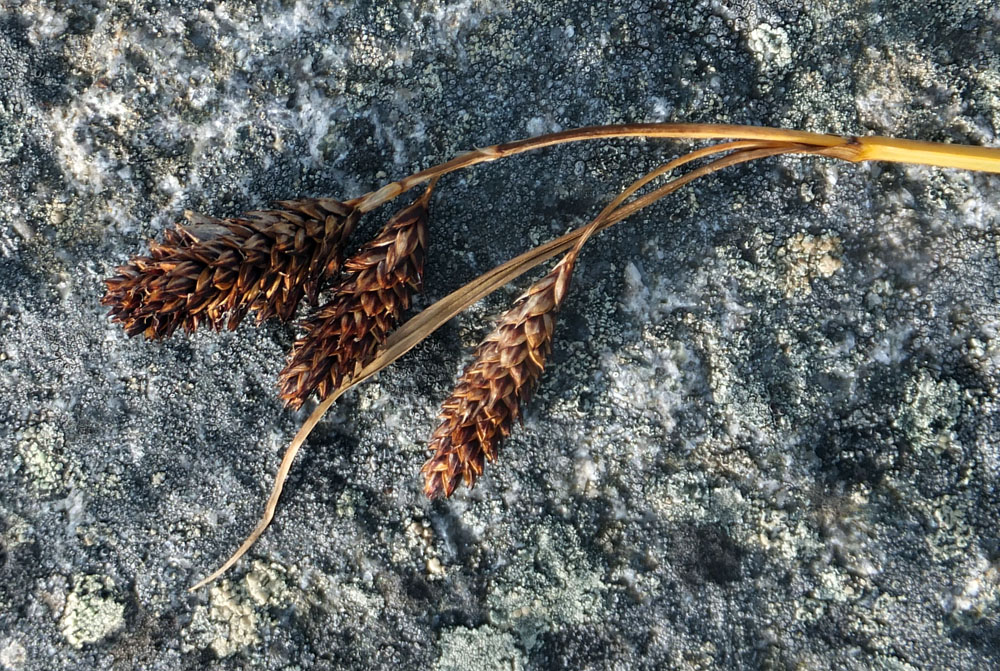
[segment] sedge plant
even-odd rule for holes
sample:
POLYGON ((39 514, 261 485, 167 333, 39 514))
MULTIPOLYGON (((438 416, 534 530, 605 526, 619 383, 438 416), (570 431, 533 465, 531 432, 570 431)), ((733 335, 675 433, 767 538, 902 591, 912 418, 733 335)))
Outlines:
POLYGON ((816 155, 852 162, 885 161, 1000 173, 1000 149, 879 137, 854 137, 765 127, 709 124, 626 124, 579 128, 477 149, 352 199, 314 198, 277 202, 274 208, 225 219, 188 214, 189 222, 165 233, 162 242, 150 244, 150 254, 133 258, 108 280, 103 302, 129 335, 144 334, 149 340, 168 336, 176 330, 235 328, 244 317, 291 319, 303 298, 314 306, 280 376, 281 398, 294 409, 314 395, 319 401, 283 454, 261 520, 237 550, 221 566, 190 589, 195 590, 217 579, 245 554, 270 524, 295 456, 324 414, 345 392, 383 370, 464 309, 533 268, 562 253, 562 259, 518 299, 479 346, 440 413, 441 420, 430 441, 430 454, 422 469, 426 496, 450 496, 459 485, 473 486, 512 429, 544 368, 554 335, 557 312, 567 294, 577 258, 587 240, 696 179, 737 164, 784 154, 816 155), (529 250, 470 281, 403 323, 413 295, 422 285, 432 193, 441 177, 476 165, 559 144, 612 138, 679 139, 717 141, 666 163, 636 180, 584 226, 529 250), (422 185, 423 193, 393 216, 378 235, 345 260, 342 253, 359 217, 422 185), (324 288, 330 301, 316 306, 324 288), (674 177, 655 187, 655 182, 668 174, 674 177))

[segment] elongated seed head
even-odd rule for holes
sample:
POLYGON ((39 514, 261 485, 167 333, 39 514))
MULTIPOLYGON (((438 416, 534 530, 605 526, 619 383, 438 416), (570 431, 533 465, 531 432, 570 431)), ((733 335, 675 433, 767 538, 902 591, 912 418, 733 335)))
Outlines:
POLYGON ((424 491, 428 497, 450 496, 460 481, 471 487, 482 473, 486 461, 495 462, 501 440, 510 434, 514 422, 520 418, 523 404, 527 402, 543 370, 550 351, 555 322, 555 314, 567 292, 576 254, 570 252, 548 274, 529 288, 501 318, 496 327, 477 348, 474 361, 465 369, 452 394, 443 404, 440 414, 441 421, 431 438, 430 445, 433 454, 421 469, 425 479, 424 491))
POLYGON ((321 399, 339 387, 343 381, 373 359, 404 311, 409 308, 412 294, 421 288, 427 241, 427 198, 422 198, 392 217, 380 233, 343 264, 347 274, 332 289, 333 298, 302 324, 306 332, 296 342, 279 380, 281 396, 289 406, 298 407, 315 391, 321 399))
POLYGON ((190 222, 165 232, 162 243, 151 242, 149 256, 138 256, 116 270, 117 274, 105 281, 108 291, 102 299, 114 321, 122 323, 128 335, 144 334, 148 339, 167 337, 179 327, 191 332, 201 326, 234 329, 249 312, 255 312, 258 323, 270 317, 290 320, 304 295, 314 304, 322 282, 340 272, 342 248, 359 215, 357 209, 335 200, 322 198, 279 202, 276 209, 250 212, 233 219, 218 219, 193 215, 190 222))

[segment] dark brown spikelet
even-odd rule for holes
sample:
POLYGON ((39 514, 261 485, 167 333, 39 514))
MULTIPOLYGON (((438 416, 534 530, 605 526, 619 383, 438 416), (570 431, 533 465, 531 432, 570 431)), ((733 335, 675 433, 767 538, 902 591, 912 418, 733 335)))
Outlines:
POLYGON ((151 340, 171 335, 178 327, 192 332, 200 326, 235 329, 248 312, 255 311, 258 323, 273 316, 288 321, 304 295, 314 304, 322 282, 339 272, 344 244, 359 216, 356 208, 332 199, 319 198, 277 202, 277 209, 250 212, 233 219, 217 219, 194 215, 189 224, 178 224, 175 230, 167 230, 161 243, 151 242, 149 256, 138 256, 116 269, 117 275, 106 280, 107 292, 100 302, 111 307, 109 314, 131 336, 142 333, 151 340))
POLYGON ((297 409, 315 390, 321 400, 338 388, 343 381, 373 359, 404 311, 409 308, 412 294, 421 288, 427 243, 428 194, 394 215, 379 234, 343 264, 348 274, 330 289, 334 297, 304 323, 305 334, 296 341, 279 379, 282 397, 289 406, 297 409))
POLYGON ((425 477, 425 494, 429 497, 450 496, 460 481, 471 487, 482 473, 485 461, 493 462, 497 458, 500 442, 510 433, 513 423, 520 418, 522 404, 527 402, 541 374, 550 351, 555 321, 554 315, 566 294, 575 260, 575 253, 570 252, 548 274, 529 288, 501 318, 497 326, 476 349, 474 361, 464 371, 452 395, 444 402, 440 416, 442 420, 431 438, 430 447, 434 453, 421 469, 425 477))

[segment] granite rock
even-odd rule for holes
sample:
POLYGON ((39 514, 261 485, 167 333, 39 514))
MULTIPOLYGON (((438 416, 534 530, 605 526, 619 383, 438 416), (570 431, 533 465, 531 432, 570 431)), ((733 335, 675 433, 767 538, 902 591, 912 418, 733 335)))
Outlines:
MULTIPOLYGON (((476 488, 432 504, 422 497, 418 471, 437 410, 471 349, 530 276, 479 302, 373 381, 346 396, 323 420, 295 465, 274 525, 235 570, 205 591, 186 592, 235 548, 259 516, 281 451, 306 415, 281 408, 275 381, 296 328, 275 323, 151 342, 126 337, 101 308, 102 280, 190 209, 224 217, 296 196, 353 197, 470 148, 581 125, 638 121, 726 122, 1000 145, 1000 15, 993 0, 906 2, 451 0, 72 2, 13 0, 0 9, 0 589, 0 670, 70 669, 730 669, 982 669, 1000 665, 1000 308, 1000 182, 996 176, 901 165, 852 165, 825 159, 771 158, 705 179, 604 233, 585 249, 558 326, 552 362, 521 426, 476 488)), ((476 168, 443 180, 434 199, 424 306, 480 273, 585 221, 630 181, 688 145, 668 142, 610 141, 554 148, 476 168)), ((364 218, 355 237, 358 245, 390 216, 388 207, 364 218)))

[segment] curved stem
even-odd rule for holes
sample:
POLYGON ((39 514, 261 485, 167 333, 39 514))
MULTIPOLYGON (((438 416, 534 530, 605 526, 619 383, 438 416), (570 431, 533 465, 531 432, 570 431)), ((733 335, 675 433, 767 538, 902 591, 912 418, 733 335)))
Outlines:
POLYGON ((566 255, 573 257, 571 263, 575 263, 576 257, 586 242, 598 229, 602 227, 615 210, 632 195, 649 183, 683 164, 711 154, 720 153, 730 150, 745 150, 769 147, 777 147, 786 146, 782 143, 762 142, 746 140, 715 144, 692 152, 661 166, 635 181, 606 206, 591 223, 579 229, 579 235, 574 245, 566 255))
MULTIPOLYGON (((231 557, 212 573, 188 589, 189 592, 193 592, 214 581, 234 565, 256 542, 272 521, 276 508, 279 499, 290 468, 299 449, 324 414, 329 405, 324 408, 318 406, 301 427, 284 454, 275 477, 271 493, 266 504, 264 514, 254 529, 231 557)), ((341 394, 337 393, 331 396, 335 398, 341 394)))
MULTIPOLYGON (((318 422, 337 399, 349 389, 398 358, 452 316, 494 289, 505 284, 510 273, 526 255, 521 256, 488 272, 423 311, 394 332, 389 341, 404 339, 408 345, 383 364, 369 371, 367 367, 348 384, 343 385, 318 404, 288 446, 279 465, 263 515, 255 527, 235 552, 216 570, 188 589, 193 592, 214 581, 234 565, 256 542, 272 521, 290 468, 299 450, 318 422), (468 290, 471 286, 475 290, 470 301, 468 290), (423 321, 433 323, 431 328, 422 325, 423 321), (427 319, 437 314, 438 319, 427 319), (420 335, 413 340, 412 335, 420 335), (440 313, 447 315, 442 319, 440 313)), ((669 162, 634 183, 615 199, 594 221, 598 222, 605 217, 627 197, 656 177, 697 158, 737 147, 744 147, 748 143, 729 143, 702 149, 669 162)), ((560 246, 549 243, 526 254, 532 261, 519 272, 524 272, 561 250, 560 246), (545 250, 540 256, 537 250, 545 250)), ((572 243, 578 236, 577 231, 552 242, 572 243)), ((421 198, 428 199, 437 179, 435 176, 421 198)))
MULTIPOLYGON (((300 428, 286 450, 279 465, 263 515, 253 530, 229 559, 213 572, 188 589, 189 592, 193 592, 214 581, 234 565, 256 542, 272 521, 289 471, 297 453, 319 421, 333 402, 347 390, 345 388, 337 390, 313 411, 300 428)), ((417 201, 426 207, 439 178, 433 177, 417 201)))
MULTIPOLYGON (((593 221, 562 236, 532 249, 488 271, 426 308, 399 327, 389 336, 379 356, 359 371, 348 384, 347 389, 365 380, 396 360, 450 319, 472 304, 531 269, 558 254, 570 249, 594 222, 593 221)), ((595 232, 606 228, 660 199, 693 180, 729 166, 781 153, 812 153, 812 148, 805 145, 788 145, 739 150, 677 178, 607 216, 594 227, 595 232)), ((681 157, 667 164, 675 168, 711 152, 699 151, 681 157)))
POLYGON ((362 212, 368 212, 408 190, 434 177, 475 165, 554 145, 587 140, 636 137, 649 138, 726 139, 805 144, 824 149, 822 154, 853 162, 866 161, 902 162, 1000 173, 1000 148, 982 147, 890 138, 881 136, 855 137, 757 126, 717 124, 652 123, 648 124, 618 124, 578 128, 491 146, 471 151, 392 183, 357 199, 362 212))

